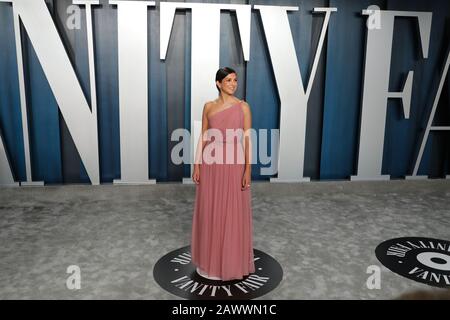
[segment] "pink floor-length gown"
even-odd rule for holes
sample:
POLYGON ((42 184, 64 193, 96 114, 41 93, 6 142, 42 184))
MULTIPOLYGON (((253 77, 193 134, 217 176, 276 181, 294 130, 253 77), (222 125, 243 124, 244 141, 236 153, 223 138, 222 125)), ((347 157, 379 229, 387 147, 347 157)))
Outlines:
POLYGON ((200 165, 200 182, 196 186, 196 193, 192 227, 191 250, 192 263, 211 277, 218 277, 224 281, 242 279, 247 275, 255 272, 253 248, 253 233, 251 199, 250 187, 242 191, 242 179, 245 169, 244 158, 238 162, 238 152, 244 153, 244 143, 241 134, 240 138, 232 137, 227 129, 236 129, 241 128, 243 134, 244 115, 242 110, 241 101, 220 111, 214 113, 208 118, 209 128, 219 129, 223 137, 219 138, 215 137, 205 143, 202 161, 200 165), (223 156, 223 163, 206 163, 207 154, 214 156, 217 152, 223 156), (225 163, 227 151, 230 147, 234 149, 234 161, 225 163), (209 144, 215 144, 209 146, 210 152, 206 151, 209 144), (211 151, 214 147, 216 151, 211 151))

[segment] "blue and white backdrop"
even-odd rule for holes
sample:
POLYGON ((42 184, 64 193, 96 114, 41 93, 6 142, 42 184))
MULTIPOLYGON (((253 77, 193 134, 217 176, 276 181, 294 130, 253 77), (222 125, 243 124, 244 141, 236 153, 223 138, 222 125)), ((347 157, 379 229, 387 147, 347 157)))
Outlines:
POLYGON ((221 1, 31 0, 0 0, 0 184, 67 183, 149 183, 173 181, 190 181, 191 165, 189 161, 178 163, 173 161, 173 154, 184 137, 184 156, 191 156, 204 102, 218 95, 214 83, 215 70, 228 65, 238 71, 239 88, 236 95, 251 104, 253 130, 257 133, 257 146, 265 145, 267 150, 254 159, 252 179, 276 182, 341 179, 363 180, 430 177, 444 177, 450 172, 450 114, 448 73, 450 37, 450 2, 446 0, 387 0, 221 1), (179 129, 187 129, 193 137, 176 134, 179 129))

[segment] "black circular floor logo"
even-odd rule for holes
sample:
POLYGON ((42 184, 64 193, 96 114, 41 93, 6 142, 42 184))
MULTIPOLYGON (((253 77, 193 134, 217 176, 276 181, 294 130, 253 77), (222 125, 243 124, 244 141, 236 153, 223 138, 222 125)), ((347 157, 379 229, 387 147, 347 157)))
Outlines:
POLYGON ((450 241, 429 238, 411 237, 405 237, 403 238, 397 238, 388 240, 378 245, 375 251, 377 258, 381 263, 392 271, 400 275, 415 281, 438 287, 450 287, 450 241))
POLYGON ((156 282, 163 288, 174 295, 188 299, 199 300, 212 300, 216 299, 225 300, 230 299, 234 300, 253 299, 261 296, 273 290, 280 283, 283 273, 280 264, 273 258, 264 252, 254 249, 255 272, 239 280, 224 281, 212 280, 203 277, 198 274, 196 270, 196 266, 191 263, 190 245, 173 251, 162 257, 155 265, 153 271, 153 275, 156 282))

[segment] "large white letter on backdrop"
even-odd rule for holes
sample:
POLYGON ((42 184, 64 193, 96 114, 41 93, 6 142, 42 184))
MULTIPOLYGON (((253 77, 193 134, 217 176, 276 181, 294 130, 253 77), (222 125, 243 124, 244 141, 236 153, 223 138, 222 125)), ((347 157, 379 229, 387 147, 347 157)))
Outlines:
POLYGON ((121 180, 114 180, 114 184, 155 184, 156 180, 149 180, 148 167, 149 163, 148 156, 148 55, 147 24, 148 6, 155 6, 155 1, 135 1, 117 0, 108 3, 118 6, 118 64, 119 86, 120 134, 121 180))
MULTIPOLYGON (((387 106, 387 98, 401 98, 405 119, 409 118, 413 76, 413 71, 409 71, 403 90, 399 92, 389 92, 389 77, 390 73, 394 23, 395 17, 418 17, 422 53, 424 58, 428 58, 428 53, 432 16, 432 12, 386 11, 379 10, 380 28, 368 28, 366 43, 366 57, 364 73, 364 81, 359 151, 357 176, 351 176, 351 180, 384 180, 390 177, 386 175, 381 175, 387 106)), ((373 11, 363 10, 363 14, 368 15, 373 11)))
MULTIPOLYGON (((244 60, 249 61, 250 36, 250 27, 251 5, 221 4, 187 3, 178 2, 160 2, 160 59, 164 60, 166 56, 176 8, 177 9, 188 8, 192 9, 192 26, 191 65, 191 134, 190 155, 191 163, 193 164, 197 146, 196 142, 200 136, 202 126, 197 123, 201 123, 203 106, 206 101, 215 99, 217 96, 217 90, 215 86, 215 73, 219 67, 220 41, 220 14, 221 10, 232 10, 236 11, 240 37, 242 44, 244 60)), ((191 178, 184 178, 183 183, 193 183, 191 178)), ((193 166, 191 165, 191 175, 193 166)))
MULTIPOLYGON (((442 92, 446 77, 448 76, 448 74, 450 63, 450 46, 447 52, 447 56, 441 76, 436 94, 434 100, 432 108, 430 115, 428 119, 427 126, 424 132, 418 155, 417 156, 414 166, 413 171, 411 176, 406 176, 406 179, 421 179, 428 178, 428 175, 419 176, 418 173, 419 168, 428 138, 430 131, 446 131, 450 130, 450 126, 432 126, 435 115, 442 92)), ((448 179, 450 178, 447 174, 446 178, 448 179)))
POLYGON ((334 8, 314 8, 314 12, 325 12, 325 17, 309 80, 305 91, 287 14, 287 11, 296 11, 299 7, 267 6, 255 5, 254 9, 259 9, 263 25, 280 99, 280 137, 278 157, 278 178, 270 178, 270 182, 294 182, 309 181, 308 177, 303 177, 307 111, 307 105, 314 80, 326 33, 331 13, 338 10, 334 8))
MULTIPOLYGON (((44 0, 0 0, 0 2, 12 2, 15 21, 20 17, 22 23, 26 30, 43 70, 57 102, 62 115, 66 123, 92 184, 99 185, 99 166, 97 120, 96 114, 92 113, 87 102, 73 68, 68 57, 48 9, 44 0)), ((25 100, 25 87, 21 80, 23 76, 19 70, 19 82, 22 110, 22 117, 24 120, 25 100)), ((25 150, 28 183, 31 183, 30 179, 31 169, 29 152, 25 150)), ((25 149, 28 149, 28 133, 24 125, 24 133, 25 149)), ((22 56, 18 54, 17 61, 20 70, 22 56)), ((16 39, 20 36, 16 27, 16 39)), ((14 23, 17 28, 19 23, 14 23)))

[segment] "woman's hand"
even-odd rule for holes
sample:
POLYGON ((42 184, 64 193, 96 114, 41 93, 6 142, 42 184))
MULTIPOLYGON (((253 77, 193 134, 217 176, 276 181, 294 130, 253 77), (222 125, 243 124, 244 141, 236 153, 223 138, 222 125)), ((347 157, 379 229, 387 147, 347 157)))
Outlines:
POLYGON ((242 179, 242 183, 241 190, 246 190, 250 188, 251 182, 251 171, 248 169, 247 168, 244 172, 243 178, 242 179))
POLYGON ((192 177, 192 179, 195 184, 199 184, 200 182, 200 170, 198 165, 194 165, 194 169, 192 177))

